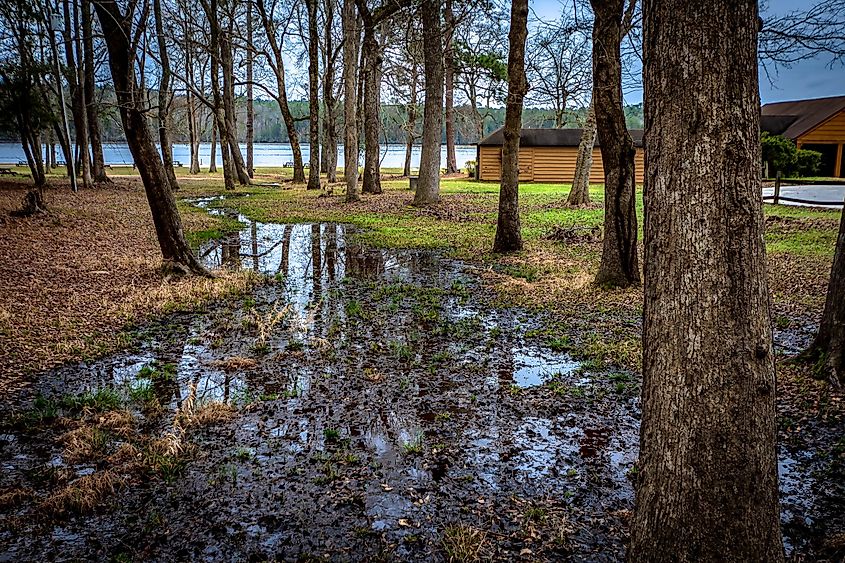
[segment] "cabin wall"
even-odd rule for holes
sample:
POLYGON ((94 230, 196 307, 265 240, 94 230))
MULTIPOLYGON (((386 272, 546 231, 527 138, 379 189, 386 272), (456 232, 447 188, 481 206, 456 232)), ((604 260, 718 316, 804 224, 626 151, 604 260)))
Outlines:
MULTIPOLYGON (((826 164, 822 174, 840 177, 845 176, 845 129, 845 111, 841 111, 807 133, 797 139, 797 148, 820 149, 830 149, 832 156, 826 164), (835 145, 834 149, 828 145, 835 145), (821 148, 817 145, 826 145, 821 148)), ((829 152, 825 150, 821 152, 829 152)))
MULTIPOLYGON (((531 181, 547 183, 571 183, 574 177, 577 158, 578 148, 571 146, 564 147, 526 147, 520 149, 520 181, 531 181)), ((499 181, 501 177, 501 146, 480 146, 480 172, 479 179, 487 181, 499 181)), ((604 181, 604 176, 600 148, 593 148, 593 165, 590 172, 590 183, 601 185, 604 181)), ((636 178, 638 183, 642 183, 644 176, 643 150, 638 147, 635 158, 636 178)))
POLYGON ((799 144, 818 143, 832 143, 837 144, 845 142, 845 111, 841 111, 807 133, 797 139, 799 144))

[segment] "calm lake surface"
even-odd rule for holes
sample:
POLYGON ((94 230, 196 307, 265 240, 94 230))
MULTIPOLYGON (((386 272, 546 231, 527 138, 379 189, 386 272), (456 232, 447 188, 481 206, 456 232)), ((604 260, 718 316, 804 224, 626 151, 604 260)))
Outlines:
MULTIPOLYGON (((263 143, 254 145, 254 159, 256 167, 281 166, 293 160, 293 154, 289 143, 263 143)), ((104 153, 106 164, 132 164, 132 158, 127 143, 104 143, 104 153)), ((398 144, 381 145, 381 166, 391 168, 401 168, 404 164, 405 146, 398 144)), ((0 163, 15 163, 26 159, 20 143, 0 143, 0 163)), ((476 158, 476 147, 472 145, 457 145, 456 150, 458 167, 464 167, 466 162, 476 158)), ((174 159, 187 166, 190 162, 190 153, 188 144, 173 144, 174 159)), ((200 147, 201 166, 207 166, 210 161, 210 144, 204 142, 200 147)), ((418 167, 420 156, 420 146, 415 146, 412 155, 412 167, 418 167)), ((310 154, 309 144, 302 144, 303 159, 307 162, 310 154)), ((445 167, 446 157, 446 148, 444 144, 441 148, 441 166, 445 167)), ((338 167, 343 167, 343 150, 342 145, 339 149, 338 167)), ((218 165, 223 165, 218 146, 216 158, 218 165)), ((241 150, 245 155, 246 145, 241 143, 241 150)), ((61 150, 57 145, 57 153, 61 156, 61 150)))

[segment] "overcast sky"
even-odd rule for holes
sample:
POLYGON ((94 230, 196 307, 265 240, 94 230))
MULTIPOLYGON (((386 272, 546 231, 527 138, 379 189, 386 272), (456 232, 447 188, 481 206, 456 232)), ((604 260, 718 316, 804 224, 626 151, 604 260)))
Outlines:
MULTIPOLYGON (((828 69, 829 59, 820 58, 801 62, 790 68, 779 68, 776 76, 772 75, 773 84, 760 69, 760 95, 763 103, 798 99, 845 95, 845 69, 841 64, 828 69)), ((553 19, 559 15, 564 5, 568 7, 572 6, 572 0, 530 0, 533 10, 537 17, 553 19)), ((812 4, 810 0, 769 0, 767 14, 781 15, 793 10, 803 9, 812 4)), ((630 90, 625 92, 625 103, 637 103, 642 101, 642 90, 630 90)))

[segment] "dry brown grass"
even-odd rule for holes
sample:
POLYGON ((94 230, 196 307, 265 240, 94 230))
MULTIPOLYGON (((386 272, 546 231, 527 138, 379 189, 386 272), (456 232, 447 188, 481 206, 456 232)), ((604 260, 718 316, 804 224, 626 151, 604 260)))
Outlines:
POLYGON ((457 525, 447 526, 444 530, 442 540, 443 547, 449 562, 457 562, 462 563, 473 562, 481 560, 487 543, 487 532, 467 525, 457 525))
POLYGON ((30 489, 26 488, 11 488, 0 493, 0 509, 14 508, 20 505, 34 496, 34 492, 30 489))
MULTIPOLYGON (((112 186, 73 194, 57 180, 50 180, 58 187, 45 191, 49 214, 26 218, 9 217, 8 212, 18 208, 26 188, 25 182, 0 182, 0 288, 0 390, 8 393, 25 385, 31 374, 71 360, 96 356, 126 345, 129 337, 121 330, 129 323, 139 322, 177 309, 190 309, 220 297, 243 291, 256 283, 255 274, 228 271, 212 279, 169 279, 159 270, 160 254, 144 192, 138 178, 116 178, 112 186)), ((216 225, 216 219, 201 213, 184 213, 182 222, 186 231, 207 229, 216 225)))
POLYGON ((232 356, 222 360, 214 361, 211 366, 227 372, 235 372, 251 370, 255 369, 259 364, 255 359, 238 356, 232 356))
POLYGON ((42 513, 55 517, 61 517, 70 514, 82 514, 89 513, 106 498, 114 493, 122 484, 122 479, 111 471, 103 470, 80 478, 72 482, 65 487, 53 493, 42 502, 39 507, 42 513))
POLYGON ((191 414, 187 421, 188 426, 204 426, 218 424, 231 420, 237 412, 235 408, 230 405, 221 402, 213 401, 204 404, 195 410, 191 414))

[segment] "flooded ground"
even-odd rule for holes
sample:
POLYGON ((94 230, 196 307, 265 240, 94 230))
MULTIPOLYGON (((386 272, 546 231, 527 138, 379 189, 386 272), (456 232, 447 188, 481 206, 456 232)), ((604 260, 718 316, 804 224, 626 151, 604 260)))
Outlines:
MULTIPOLYGON (((140 349, 88 364, 68 366, 42 376, 33 392, 7 406, 0 436, 0 518, 0 560, 70 559, 167 560, 471 560, 475 558, 608 561, 623 559, 636 475, 639 416, 639 375, 621 370, 594 369, 531 335, 545 323, 541 314, 492 306, 474 266, 428 251, 368 249, 356 244, 351 227, 332 223, 285 225, 250 222, 207 198, 196 203, 244 221, 245 228, 204 244, 196 251, 210 267, 251 268, 272 279, 253 295, 195 314, 174 316, 149 329, 140 349)), ((785 546, 794 559, 837 559, 845 526, 841 434, 821 423, 784 426, 780 458, 785 546)), ((792 331, 777 337, 792 346, 803 336, 792 331)))

